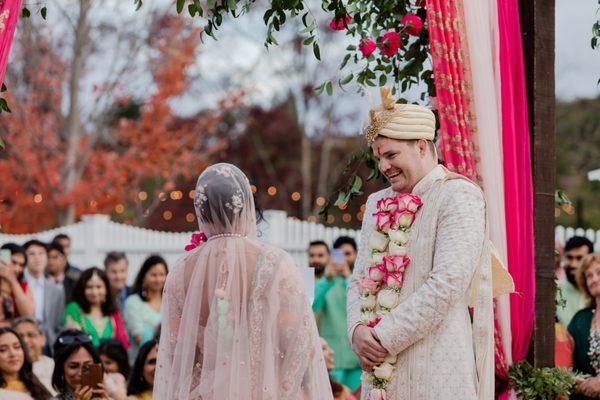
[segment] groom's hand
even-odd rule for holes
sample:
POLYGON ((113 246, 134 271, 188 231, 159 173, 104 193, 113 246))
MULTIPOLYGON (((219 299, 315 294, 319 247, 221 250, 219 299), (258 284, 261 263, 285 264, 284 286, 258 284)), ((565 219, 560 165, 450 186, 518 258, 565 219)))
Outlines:
POLYGON ((382 363, 388 354, 387 350, 380 344, 374 329, 363 325, 358 325, 355 329, 352 338, 352 347, 359 357, 362 369, 367 371, 371 370, 374 366, 382 363))

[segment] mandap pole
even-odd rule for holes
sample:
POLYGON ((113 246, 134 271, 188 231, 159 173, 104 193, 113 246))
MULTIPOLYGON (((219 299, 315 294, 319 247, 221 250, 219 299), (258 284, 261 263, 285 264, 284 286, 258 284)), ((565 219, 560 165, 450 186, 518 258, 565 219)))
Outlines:
POLYGON ((535 367, 545 367, 554 366, 555 283, 554 262, 554 218, 555 162, 554 136, 555 132, 555 88, 554 65, 555 43, 555 0, 519 0, 524 55, 527 85, 527 90, 532 156, 532 168, 534 191, 534 215, 536 290, 535 307, 535 324, 533 342, 533 359, 535 367))

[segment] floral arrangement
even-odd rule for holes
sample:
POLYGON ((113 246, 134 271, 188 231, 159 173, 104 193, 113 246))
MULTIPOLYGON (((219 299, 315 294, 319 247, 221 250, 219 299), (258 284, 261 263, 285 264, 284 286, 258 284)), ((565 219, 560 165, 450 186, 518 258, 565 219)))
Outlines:
MULTIPOLYGON (((359 281, 359 291, 362 298, 360 323, 373 328, 380 322, 382 315, 391 311, 397 307, 400 301, 400 294, 402 289, 404 273, 410 262, 407 252, 407 247, 410 237, 410 230, 415 220, 415 216, 422 205, 420 198, 412 194, 401 194, 395 197, 383 198, 377 202, 377 211, 373 215, 376 219, 376 231, 372 236, 369 244, 371 249, 371 264, 368 270, 368 276, 359 281)), ((386 396, 386 390, 393 376, 397 357, 389 355, 382 364, 375 366, 372 372, 363 374, 363 379, 373 387, 368 400, 384 400, 386 396)))
POLYGON ((185 246, 185 251, 190 251, 194 249, 207 242, 209 240, 208 239, 204 232, 198 232, 200 233, 195 233, 191 235, 190 242, 189 244, 185 246))

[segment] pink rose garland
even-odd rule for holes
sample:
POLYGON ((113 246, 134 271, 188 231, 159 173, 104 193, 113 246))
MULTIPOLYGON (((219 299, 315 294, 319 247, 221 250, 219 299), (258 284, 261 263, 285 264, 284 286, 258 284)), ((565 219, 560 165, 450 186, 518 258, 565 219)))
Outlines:
MULTIPOLYGON (((362 299, 360 323, 373 328, 380 322, 382 315, 393 310, 400 302, 400 295, 404 280, 404 273, 410 262, 406 248, 408 244, 410 229, 414 223, 416 214, 423 204, 418 196, 411 194, 401 194, 395 197, 385 198, 378 201, 376 205, 377 210, 373 215, 375 219, 375 230, 370 242, 371 250, 371 264, 368 269, 368 276, 358 281, 358 289, 362 299)), ((368 398, 374 400, 386 399, 386 389, 392 378, 397 358, 389 355, 384 362, 374 368, 371 373, 364 372, 364 379, 372 388, 368 398)))

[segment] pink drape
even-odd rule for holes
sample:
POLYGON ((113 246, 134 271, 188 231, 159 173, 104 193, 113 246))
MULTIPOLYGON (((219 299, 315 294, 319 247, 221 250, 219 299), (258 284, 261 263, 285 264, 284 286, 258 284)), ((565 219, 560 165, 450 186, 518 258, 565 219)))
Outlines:
POLYGON ((22 0, 0 0, 0 85, 2 84, 4 77, 9 55, 15 32, 21 7, 22 0))
POLYGON ((445 0, 426 0, 428 26, 430 37, 430 47, 433 63, 434 80, 436 91, 436 105, 440 127, 439 133, 441 154, 448 168, 476 181, 475 155, 473 141, 471 137, 471 125, 469 117, 470 112, 467 87, 469 79, 464 67, 460 24, 463 23, 459 17, 461 13, 458 2, 449 2, 445 0))
POLYGON ((511 314, 512 354, 514 362, 524 359, 527 353, 534 325, 535 276, 533 214, 533 192, 527 98, 518 4, 518 0, 503 0, 497 2, 498 6, 499 40, 502 105, 503 170, 504 174, 508 266, 515 283, 516 293, 511 295, 511 314))

